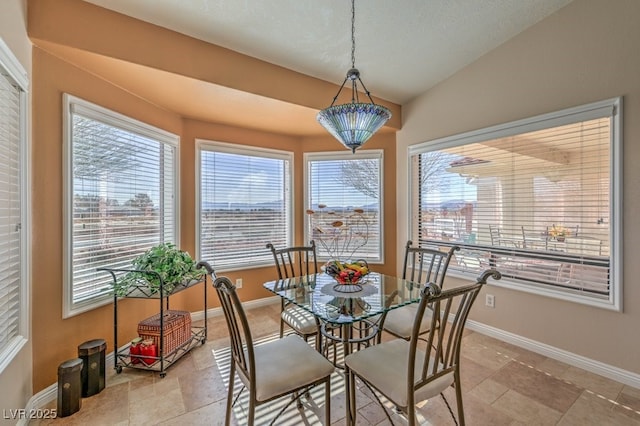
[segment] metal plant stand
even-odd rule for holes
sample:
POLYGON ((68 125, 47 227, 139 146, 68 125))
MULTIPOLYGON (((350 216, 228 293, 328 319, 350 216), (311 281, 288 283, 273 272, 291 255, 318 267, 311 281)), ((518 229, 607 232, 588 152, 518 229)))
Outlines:
POLYGON ((120 275, 130 272, 139 272, 155 280, 159 280, 160 285, 156 288, 152 287, 147 280, 142 279, 128 288, 126 294, 118 296, 114 294, 114 369, 119 375, 124 367, 147 370, 158 371, 161 378, 165 378, 167 369, 197 345, 205 343, 207 338, 207 291, 209 275, 212 270, 206 262, 201 262, 197 265, 203 266, 208 270, 202 280, 182 283, 175 285, 171 291, 167 291, 161 277, 156 272, 131 269, 100 268, 99 270, 110 273, 115 285, 120 275), (149 299, 157 299, 159 303, 159 319, 160 323, 159 338, 159 344, 157 356, 144 355, 145 362, 140 362, 140 358, 135 360, 131 357, 129 344, 121 348, 118 347, 118 302, 120 298, 149 299), (164 313, 169 310, 169 298, 173 295, 203 283, 204 301, 204 324, 200 326, 191 326, 191 337, 169 352, 165 354, 165 335, 164 313))

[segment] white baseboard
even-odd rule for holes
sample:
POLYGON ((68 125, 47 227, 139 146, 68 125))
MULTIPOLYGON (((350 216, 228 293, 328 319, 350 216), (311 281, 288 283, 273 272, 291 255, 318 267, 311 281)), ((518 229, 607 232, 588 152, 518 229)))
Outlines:
MULTIPOLYGON (((469 319, 465 326, 471 330, 512 344, 539 354, 594 373, 633 387, 640 390, 640 375, 551 346, 490 326, 469 319)), ((26 410, 42 408, 57 398, 57 383, 54 383, 31 397, 27 404, 26 410)), ((243 305, 247 310, 279 303, 281 298, 274 296, 245 302, 243 305)), ((222 308, 207 309, 208 318, 222 315, 222 308)), ((204 311, 192 312, 192 320, 204 320, 204 311)), ((112 365, 114 361, 114 353, 110 352, 105 359, 106 366, 112 365)), ((28 423, 17 423, 21 426, 28 423)))
MULTIPOLYGON (((54 383, 36 394, 29 399, 25 408, 25 412, 29 414, 33 410, 41 409, 52 401, 56 400, 57 396, 57 383, 54 383)), ((17 426, 25 426, 29 424, 30 420, 23 418, 16 423, 17 426)))
MULTIPOLYGON (((256 308, 270 305, 280 303, 280 296, 272 296, 268 297, 244 302, 242 304, 245 309, 252 309, 256 308)), ((223 315, 221 306, 217 308, 212 308, 207 310, 207 317, 210 318, 223 315)), ((204 311, 196 311, 191 313, 192 320, 204 320, 204 311)))
POLYGON ((490 326, 474 321, 468 320, 465 326, 469 329, 477 332, 506 342, 539 354, 568 364, 636 388, 640 390, 640 374, 635 373, 616 367, 567 351, 533 340, 490 326))

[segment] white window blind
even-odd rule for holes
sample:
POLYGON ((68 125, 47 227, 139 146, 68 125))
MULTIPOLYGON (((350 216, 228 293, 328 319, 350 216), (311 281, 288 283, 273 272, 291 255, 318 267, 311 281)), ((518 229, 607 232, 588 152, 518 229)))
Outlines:
POLYGON ((21 90, 8 76, 4 74, 0 62, 0 213, 0 355, 20 333, 21 299, 21 196, 21 137, 21 104, 20 100, 21 90))
POLYGON ((277 247, 289 246, 292 242, 291 207, 291 180, 292 154, 284 152, 237 146, 221 143, 199 142, 200 174, 199 254, 201 259, 206 260, 217 270, 225 270, 273 264, 272 254, 266 248, 266 243, 271 242, 277 247))
POLYGON ((354 154, 338 153, 306 153, 306 212, 307 240, 315 240, 319 256, 323 258, 347 260, 364 259, 368 261, 378 262, 382 261, 382 194, 381 190, 382 172, 382 152, 377 150, 366 150, 354 154))
POLYGON ((619 131, 616 126, 614 105, 605 105, 600 108, 587 108, 572 115, 559 113, 537 121, 528 132, 514 126, 514 132, 478 132, 483 137, 451 139, 414 152, 411 158, 414 193, 413 238, 417 238, 421 244, 458 245, 462 248, 450 266, 450 270, 476 275, 481 270, 491 267, 498 268, 507 280, 526 285, 547 288, 588 299, 610 301, 612 297, 612 256, 614 241, 612 210, 614 134, 619 131))
POLYGON ((96 306, 96 302, 103 301, 111 294, 111 276, 96 269, 101 267, 130 268, 132 259, 158 243, 176 242, 177 213, 176 160, 176 137, 88 103, 70 99, 70 148, 68 152, 70 159, 69 216, 70 255, 68 262, 70 273, 69 314, 96 306))
POLYGON ((29 262, 28 258, 29 248, 29 178, 28 167, 29 163, 28 124, 28 88, 29 82, 27 73, 8 47, 0 37, 0 227, 0 374, 4 371, 27 343, 29 336, 29 262))

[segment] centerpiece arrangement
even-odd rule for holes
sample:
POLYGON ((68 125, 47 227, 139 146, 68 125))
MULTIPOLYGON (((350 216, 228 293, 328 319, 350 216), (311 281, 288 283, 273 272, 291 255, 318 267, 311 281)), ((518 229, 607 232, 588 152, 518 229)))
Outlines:
POLYGON ((317 210, 307 209, 311 231, 312 239, 318 243, 321 255, 326 255, 331 259, 325 264, 324 271, 338 282, 334 289, 341 292, 353 292, 361 290, 360 280, 369 273, 369 267, 365 259, 351 261, 356 255, 357 251, 365 247, 369 240, 369 231, 367 214, 363 208, 357 208, 340 210, 327 208, 326 204, 319 204, 317 210))
POLYGON ((333 288, 337 291, 347 292, 352 291, 360 291, 362 288, 359 282, 363 277, 369 273, 368 263, 363 259, 361 259, 354 262, 345 262, 337 260, 332 260, 326 263, 324 267, 324 271, 338 282, 338 285, 333 288), (347 288, 341 286, 353 286, 356 288, 347 288))
POLYGON ((561 225, 555 225, 555 224, 549 229, 548 230, 548 236, 560 242, 564 242, 566 238, 570 236, 570 230, 565 227, 561 225))

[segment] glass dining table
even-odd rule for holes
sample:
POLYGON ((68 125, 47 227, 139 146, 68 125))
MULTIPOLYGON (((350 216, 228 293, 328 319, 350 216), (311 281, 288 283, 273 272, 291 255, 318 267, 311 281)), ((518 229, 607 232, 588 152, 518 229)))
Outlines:
MULTIPOLYGON (((333 277, 324 273, 308 275, 266 282, 262 285, 269 291, 309 312, 331 328, 342 328, 342 335, 345 344, 350 343, 349 339, 353 339, 356 344, 359 337, 352 334, 350 330, 354 324, 368 319, 377 318, 382 314, 390 310, 406 305, 419 302, 421 289, 423 285, 397 277, 371 272, 365 276, 358 282, 359 288, 351 285, 338 283, 333 277)), ((350 344, 346 351, 345 356, 350 349, 350 344)))
MULTIPOLYGON (((397 277, 371 272, 358 281, 359 286, 340 284, 332 277, 324 273, 296 277, 266 282, 262 285, 269 291, 311 313, 319 320, 320 332, 328 339, 342 344, 344 358, 355 348, 371 343, 381 331, 378 326, 382 315, 390 310, 420 301, 423 285, 397 277)), ((345 389, 348 389, 348 374, 345 374, 345 389)), ((347 405, 347 416, 350 409, 347 405)))

